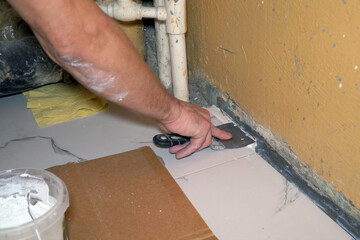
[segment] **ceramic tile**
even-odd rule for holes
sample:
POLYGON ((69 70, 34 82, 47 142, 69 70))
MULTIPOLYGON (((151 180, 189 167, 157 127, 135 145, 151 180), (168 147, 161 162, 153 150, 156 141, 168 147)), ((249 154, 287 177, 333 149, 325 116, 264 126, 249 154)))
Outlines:
POLYGON ((265 161, 256 154, 251 156, 238 159, 192 174, 175 179, 203 218, 219 239, 274 239, 278 240, 299 239, 315 240, 322 239, 344 239, 348 240, 353 239, 295 187, 287 181, 265 161))
POLYGON ((164 158, 165 165, 168 170, 173 177, 176 178, 194 173, 199 172, 206 169, 215 167, 224 163, 247 156, 255 153, 251 147, 244 147, 246 148, 234 149, 227 149, 219 151, 214 151, 209 148, 183 159, 178 160, 172 156, 170 157, 164 158))
POLYGON ((4 144, 8 139, 20 138, 27 134, 27 132, 37 129, 36 121, 35 123, 31 110, 26 109, 26 100, 24 96, 19 94, 13 96, 0 98, 0 146, 4 144))
POLYGON ((78 159, 76 157, 56 147, 56 143, 53 143, 51 138, 45 137, 37 136, 35 137, 26 137, 13 140, 6 143, 0 150, 0 171, 2 170, 18 168, 32 168, 43 169, 57 165, 65 164, 68 162, 76 161, 78 159))

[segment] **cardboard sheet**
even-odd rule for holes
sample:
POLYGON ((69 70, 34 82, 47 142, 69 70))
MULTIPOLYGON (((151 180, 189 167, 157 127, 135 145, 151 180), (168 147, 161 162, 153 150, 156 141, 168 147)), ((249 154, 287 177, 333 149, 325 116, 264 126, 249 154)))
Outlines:
POLYGON ((154 153, 148 146, 139 149, 124 153, 79 163, 72 163, 48 169, 64 181, 70 194, 70 206, 66 213, 66 222, 67 234, 70 240, 93 239, 187 239, 204 239, 208 240, 217 239, 195 209, 154 153))

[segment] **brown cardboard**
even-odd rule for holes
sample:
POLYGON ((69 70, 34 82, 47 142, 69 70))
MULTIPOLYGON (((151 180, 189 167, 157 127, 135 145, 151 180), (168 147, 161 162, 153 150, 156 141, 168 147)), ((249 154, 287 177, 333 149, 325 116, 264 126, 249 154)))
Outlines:
POLYGON ((115 155, 79 163, 72 163, 48 169, 64 181, 70 194, 70 206, 65 215, 66 221, 67 234, 70 240, 93 239, 107 239, 111 240, 124 239, 202 239, 211 240, 216 238, 195 209, 154 153, 148 146, 139 149, 115 155))

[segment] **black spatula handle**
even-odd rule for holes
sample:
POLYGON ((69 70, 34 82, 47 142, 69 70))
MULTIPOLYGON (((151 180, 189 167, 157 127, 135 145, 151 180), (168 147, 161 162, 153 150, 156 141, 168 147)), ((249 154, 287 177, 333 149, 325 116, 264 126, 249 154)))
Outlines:
POLYGON ((153 137, 153 142, 157 145, 161 147, 171 147, 177 145, 183 144, 190 141, 191 138, 175 134, 158 134, 153 137))

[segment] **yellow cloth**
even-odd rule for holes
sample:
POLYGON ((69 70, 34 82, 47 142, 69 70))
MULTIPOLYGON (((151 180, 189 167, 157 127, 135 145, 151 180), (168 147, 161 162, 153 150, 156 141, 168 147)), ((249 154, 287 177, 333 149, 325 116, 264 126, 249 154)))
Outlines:
POLYGON ((70 84, 60 83, 49 85, 33 90, 22 93, 28 99, 27 108, 31 109, 35 119, 39 127, 56 124, 80 117, 84 117, 96 113, 106 110, 108 107, 107 101, 96 96, 79 84, 75 83, 70 84))

